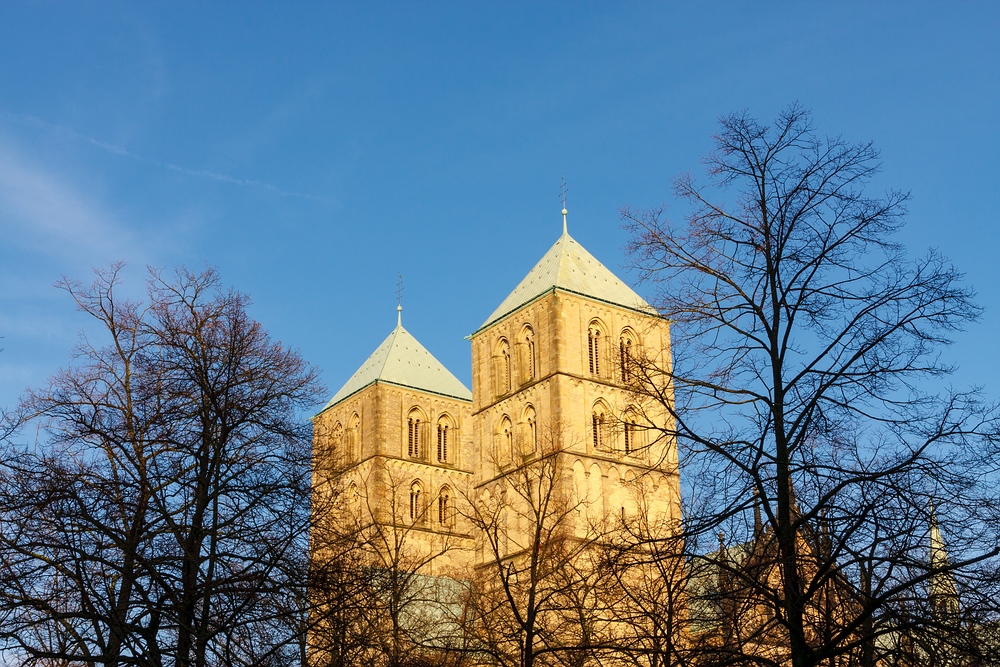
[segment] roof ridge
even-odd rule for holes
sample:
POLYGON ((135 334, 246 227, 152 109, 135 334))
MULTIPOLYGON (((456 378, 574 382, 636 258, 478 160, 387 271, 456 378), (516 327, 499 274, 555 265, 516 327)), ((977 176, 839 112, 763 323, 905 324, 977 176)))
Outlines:
POLYGON ((452 373, 408 331, 398 322, 395 327, 358 368, 323 408, 321 412, 337 404, 368 386, 379 381, 463 400, 471 400, 471 393, 457 377, 452 373))
POLYGON ((400 322, 390 333, 383 342, 383 344, 388 343, 388 347, 387 352, 375 377, 381 377, 388 365, 390 354, 396 343, 396 340, 400 331, 407 333, 400 322))
POLYGON ((652 314, 657 313, 646 301, 598 260, 567 232, 564 232, 478 329, 475 334, 554 288, 558 288, 615 305, 652 314))

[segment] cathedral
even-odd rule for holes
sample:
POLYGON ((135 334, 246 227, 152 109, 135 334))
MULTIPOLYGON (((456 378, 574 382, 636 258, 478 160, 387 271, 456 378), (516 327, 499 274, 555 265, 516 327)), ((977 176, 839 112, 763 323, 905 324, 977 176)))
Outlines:
MULTIPOLYGON (((392 620, 362 626, 362 633, 396 638, 388 645, 373 647, 394 664, 410 664, 395 654, 415 646, 438 654, 465 641, 461 628, 469 623, 468 593, 474 588, 486 605, 479 618, 517 629, 478 641, 522 657, 535 648, 532 632, 559 629, 539 643, 558 650, 594 641, 578 633, 601 632, 606 646, 630 646, 638 654, 671 650, 671 643, 699 652, 706 664, 740 654, 762 657, 777 665, 787 661, 787 638, 764 591, 778 589, 774 533, 761 527, 758 513, 751 541, 726 547, 721 533, 718 551, 693 561, 680 555, 681 502, 676 443, 672 436, 670 384, 656 379, 667 375, 671 362, 669 323, 568 233, 563 209, 563 233, 471 335, 472 386, 469 390, 403 327, 401 307, 396 326, 314 418, 314 441, 312 562, 353 562, 345 571, 335 569, 326 591, 334 599, 363 573, 376 584, 362 592, 392 620), (599 551, 613 548, 615 529, 647 545, 671 545, 655 554, 642 545, 620 568, 619 590, 647 591, 661 608, 643 621, 631 611, 644 600, 630 598, 617 608, 614 596, 588 591, 580 600, 563 579, 547 590, 538 577, 575 575, 604 568, 599 551), (526 609, 538 597, 566 594, 554 607, 526 609), (529 628, 520 612, 538 612, 537 628, 529 628)), ((822 534, 805 527, 798 538, 804 576, 817 576, 821 564, 834 568, 806 616, 817 632, 837 625, 856 611, 848 581, 840 575, 822 534)), ((323 647, 312 630, 310 652, 328 656, 315 664, 358 664, 345 647, 351 619, 339 620, 336 602, 312 627, 336 626, 323 647)), ((957 614, 957 593, 950 573, 932 579, 929 594, 939 617, 957 614)), ((935 525, 931 533, 930 565, 946 571, 943 541, 935 525)), ((474 664, 500 664, 475 651, 474 664)), ((903 636, 893 630, 885 641, 903 636)))
MULTIPOLYGON (((352 521, 406 531, 406 549, 428 574, 454 576, 490 557, 464 506, 486 497, 543 460, 558 460, 560 503, 574 506, 574 531, 579 537, 599 523, 640 514, 666 521, 680 519, 675 445, 661 434, 668 417, 663 406, 642 404, 629 386, 636 359, 669 364, 669 326, 656 311, 567 232, 564 208, 562 235, 471 335, 472 385, 471 392, 403 326, 401 314, 396 326, 314 418, 314 451, 329 484, 332 479, 352 521)), ((525 546, 525 522, 506 517, 498 557, 515 556, 525 546)))

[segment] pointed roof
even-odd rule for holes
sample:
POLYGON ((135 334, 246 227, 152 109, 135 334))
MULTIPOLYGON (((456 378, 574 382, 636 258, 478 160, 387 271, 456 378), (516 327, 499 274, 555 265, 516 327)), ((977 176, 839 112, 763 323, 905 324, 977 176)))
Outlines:
MULTIPOLYGON (((930 564, 933 569, 944 570, 951 567, 945 545, 938 523, 935 511, 931 503, 930 508, 930 564)), ((957 589, 954 577, 950 571, 939 572, 932 575, 930 585, 932 596, 945 599, 958 597, 957 589)), ((943 603, 947 605, 948 601, 943 603)))
POLYGON ((641 297, 603 265, 564 230, 563 234, 516 287, 486 320, 477 332, 539 297, 555 289, 559 289, 619 306, 655 315, 656 311, 641 297))
POLYGON ((322 409, 327 409, 374 383, 382 382, 468 401, 472 398, 471 392, 404 328, 399 321, 396 327, 322 409))
POLYGON ((932 566, 939 567, 947 567, 949 563, 944 541, 933 509, 931 509, 930 522, 930 561, 932 566))

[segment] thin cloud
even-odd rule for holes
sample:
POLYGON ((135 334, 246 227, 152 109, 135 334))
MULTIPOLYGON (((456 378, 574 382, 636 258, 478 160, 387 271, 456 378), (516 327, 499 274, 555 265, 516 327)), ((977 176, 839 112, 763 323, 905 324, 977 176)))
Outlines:
POLYGON ((111 213, 73 186, 14 150, 8 145, 0 143, 0 228, 4 229, 6 239, 24 248, 63 259, 82 260, 88 264, 99 263, 139 255, 134 237, 111 213))
MULTIPOLYGON (((5 350, 0 356, 0 377, 4 378, 0 391, 0 406, 14 405, 22 388, 37 383, 56 367, 55 359, 64 359, 75 338, 74 332, 88 323, 73 308, 71 299, 53 288, 53 283, 62 275, 88 282, 89 267, 106 266, 113 261, 128 259, 140 266, 153 262, 163 246, 143 239, 98 198, 81 185, 41 164, 26 151, 20 151, 0 139, 0 316, 0 344, 5 350)), ((127 297, 133 289, 127 285, 124 293, 127 297)))
POLYGON ((127 158, 146 165, 175 172, 194 177, 207 179, 239 186, 262 189, 282 196, 302 198, 327 203, 336 203, 331 199, 311 194, 283 189, 267 182, 254 179, 245 179, 218 172, 194 169, 134 153, 125 148, 81 133, 67 126, 51 123, 35 116, 2 112, 2 116, 6 119, 58 133, 100 149, 110 154, 127 158))

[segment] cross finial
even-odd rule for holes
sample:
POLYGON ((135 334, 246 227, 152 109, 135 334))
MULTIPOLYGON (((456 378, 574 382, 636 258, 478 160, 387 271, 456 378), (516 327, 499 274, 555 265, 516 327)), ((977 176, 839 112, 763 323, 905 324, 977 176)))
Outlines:
POLYGON ((402 309, 401 302, 401 298, 403 291, 403 282, 402 275, 398 273, 398 278, 396 291, 397 301, 397 326, 401 326, 401 315, 402 309))
POLYGON ((562 205, 563 227, 563 234, 565 235, 568 233, 567 228, 567 214, 568 212, 566 206, 568 188, 567 188, 564 175, 562 179, 561 189, 560 193, 562 205))

